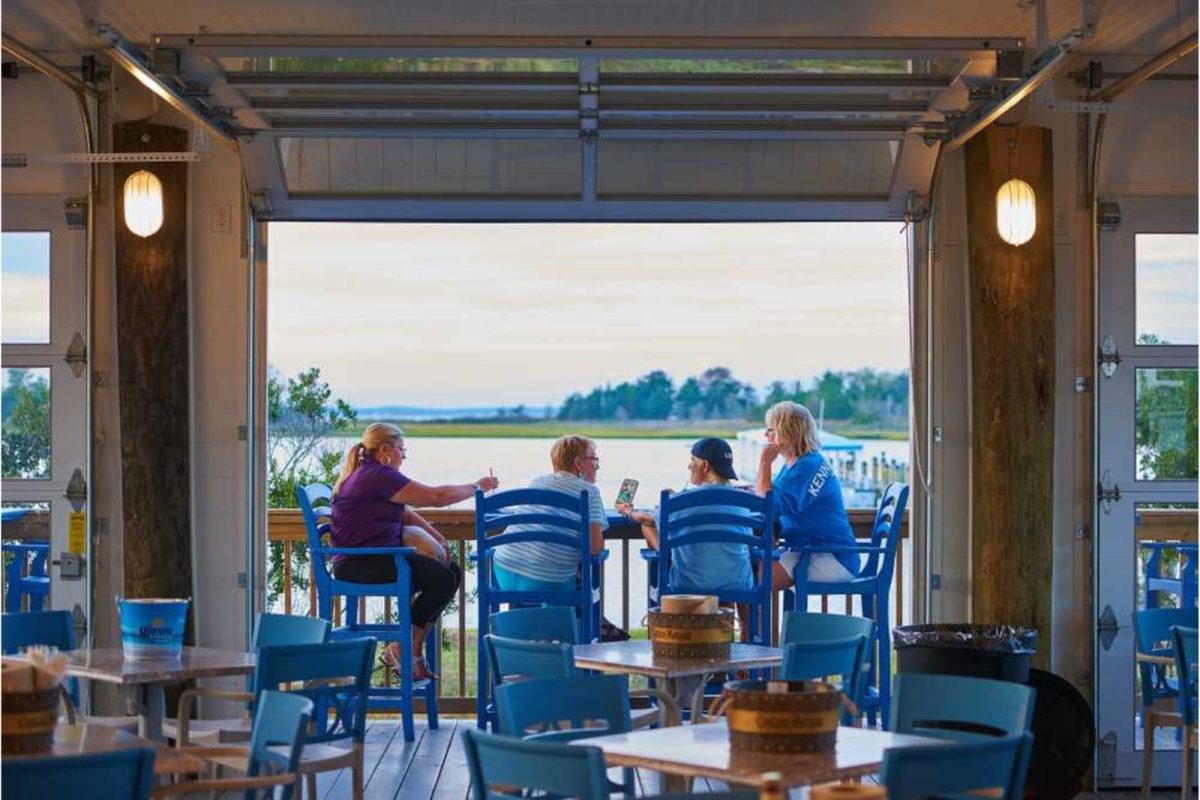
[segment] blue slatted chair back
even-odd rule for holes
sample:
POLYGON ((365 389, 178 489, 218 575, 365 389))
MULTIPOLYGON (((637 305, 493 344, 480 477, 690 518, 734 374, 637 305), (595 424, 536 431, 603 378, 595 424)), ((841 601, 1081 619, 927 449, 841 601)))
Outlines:
POLYGON ((327 640, 331 624, 326 620, 314 617, 268 613, 259 613, 256 623, 252 647, 256 650, 261 647, 289 644, 306 644, 321 643, 327 640))
POLYGON ((800 548, 801 558, 795 569, 795 589, 784 596, 784 610, 807 610, 809 592, 817 589, 821 594, 859 596, 864 616, 875 621, 876 642, 868 651, 869 673, 863 694, 869 722, 874 725, 876 709, 881 711, 885 728, 889 726, 891 679, 891 629, 889 615, 889 598, 893 580, 896 551, 900 541, 910 488, 906 484, 892 483, 885 486, 875 518, 870 544, 834 548, 817 546, 800 548), (845 582, 809 583, 807 576, 808 559, 813 555, 821 553, 837 554, 854 553, 867 556, 856 577, 845 582))
POLYGON ((846 614, 836 614, 799 611, 788 611, 783 614, 780 636, 781 646, 798 642, 825 641, 862 635, 870 639, 875 635, 875 624, 872 619, 846 614))
POLYGON ((490 615, 489 626, 490 632, 500 637, 530 641, 546 641, 576 644, 579 640, 579 626, 573 608, 560 606, 546 606, 544 607, 520 608, 497 612, 490 615))
POLYGON ((1032 720, 1035 695, 1034 688, 1022 684, 978 678, 935 674, 903 673, 896 677, 892 698, 891 721, 893 731, 961 741, 973 741, 989 737, 1015 736, 1029 731, 1032 720))
POLYGON ((463 739, 472 780, 472 799, 477 800, 517 800, 534 792, 583 800, 608 800, 610 794, 602 751, 598 748, 552 742, 528 741, 512 737, 485 733, 475 729, 465 729, 463 739), (522 791, 511 793, 513 786, 522 791))
POLYGON ((331 532, 331 520, 332 488, 325 484, 312 484, 307 486, 297 486, 295 492, 305 525, 314 578, 317 586, 318 613, 321 618, 332 621, 332 576, 325 557, 316 555, 323 549, 322 538, 331 532))
POLYGON ((508 682, 497 688, 496 697, 500 732, 508 735, 526 737, 536 734, 540 740, 568 741, 595 736, 629 732, 632 726, 626 677, 617 675, 589 675, 561 678, 546 678, 508 682))
POLYGON ((571 677, 576 674, 572 645, 566 643, 517 640, 488 634, 483 637, 487 656, 487 662, 493 685, 498 686, 509 680, 521 679, 571 677))
POLYGON ((771 620, 772 598, 771 569, 757 569, 751 589, 732 590, 709 586, 694 586, 671 580, 671 568, 680 548, 710 545, 742 545, 746 547, 748 558, 754 564, 770 564, 774 541, 774 506, 772 493, 762 497, 752 492, 723 486, 714 486, 675 494, 666 489, 660 494, 658 572, 659 596, 678 593, 716 595, 721 601, 747 603, 750 609, 749 641, 760 644, 770 644, 773 627, 771 620))
MULTIPOLYGON (((315 705, 308 698, 284 692, 264 690, 258 699, 249 748, 249 759, 246 774, 252 776, 296 773, 302 752, 305 731, 312 717, 315 705)), ((289 800, 292 794, 293 785, 280 786, 281 800, 289 800)), ((244 800, 254 800, 257 793, 253 790, 247 790, 244 800)), ((265 793, 263 797, 275 797, 276 792, 265 793)))
POLYGON ((258 661, 254 679, 254 693, 257 697, 265 690, 283 690, 306 698, 313 702, 312 724, 306 734, 305 743, 325 743, 342 740, 362 743, 364 738, 371 670, 374 659, 376 643, 373 638, 334 641, 317 644, 267 646, 258 649, 258 661))
MULTIPOLYGON (((848 638, 799 642, 784 645, 784 661, 778 672, 779 678, 786 680, 829 680, 835 676, 839 677, 842 690, 848 699, 857 706, 862 701, 859 693, 862 682, 862 667, 869 639, 862 634, 848 638)), ((849 725, 855 722, 848 710, 843 709, 842 715, 843 723, 849 725)))
MULTIPOLYGON (((1179 692, 1178 705, 1185 727, 1194 727, 1197 723, 1197 674, 1198 652, 1197 628, 1175 625, 1171 629, 1174 646, 1174 654, 1177 673, 1179 677, 1179 692)), ((1194 626, 1195 620, 1194 612, 1191 619, 1194 626)))
MULTIPOLYGON (((1172 657, 1174 653, 1174 643, 1171 631, 1172 627, 1194 625, 1196 620, 1195 610, 1168 608, 1154 608, 1133 612, 1133 619, 1137 651, 1141 654, 1172 657)), ((1178 682, 1169 677, 1166 666, 1150 663, 1138 663, 1142 702, 1143 706, 1152 706, 1157 699, 1178 697, 1178 682)))
POLYGON ((27 800, 60 800, 64 798, 98 797, 98 788, 103 786, 103 796, 112 800, 147 800, 154 785, 153 766, 156 752, 151 748, 138 748, 95 754, 46 757, 29 757, 5 756, 0 762, 0 772, 5 796, 27 800))
MULTIPOLYGON (((1019 735, 943 746, 923 746, 896 748, 885 751, 880 778, 887 789, 889 800, 919 800, 930 797, 981 796, 980 790, 1000 790, 1002 800, 1019 800, 1022 795, 1033 739, 1032 734, 1024 733, 1019 735)), ((988 797, 998 796, 989 792, 988 797)))
POLYGON ((579 618, 579 641, 592 642, 599 634, 599 596, 595 586, 599 571, 599 560, 591 555, 591 522, 588 495, 585 490, 576 495, 551 490, 522 488, 488 494, 476 491, 476 556, 478 565, 477 724, 484 728, 493 717, 492 678, 494 671, 489 665, 485 636, 489 631, 490 615, 500 610, 502 604, 521 606, 549 605, 572 608, 579 618), (568 591, 503 591, 496 580, 493 565, 496 547, 523 542, 550 544, 577 550, 579 554, 580 574, 576 589, 568 591), (546 526, 546 529, 508 531, 512 526, 546 526))
MULTIPOLYGON (((0 650, 6 655, 16 654, 31 646, 44 646, 66 651, 75 649, 74 621, 70 610, 7 612, 0 617, 0 650)), ((78 684, 72 677, 64 684, 72 702, 78 707, 78 684)))
MULTIPOLYGON (((369 699, 372 710, 397 711, 401 713, 405 741, 415 741, 414 694, 419 693, 424 699, 429 728, 437 728, 437 689, 434 680, 414 681, 412 671, 411 574, 407 558, 417 552, 411 547, 368 547, 340 548, 325 544, 321 539, 332 530, 332 489, 324 483, 296 487, 296 495, 304 520, 315 580, 319 616, 332 622, 334 597, 344 597, 344 625, 330 630, 330 639, 371 637, 399 644, 399 687, 373 687, 369 699), (394 559, 396 578, 393 583, 363 584, 340 580, 333 575, 329 559, 347 556, 386 556, 394 559), (358 620, 359 598, 392 598, 395 612, 395 622, 369 623, 358 620)), ((440 635, 436 631, 426 639, 425 658, 428 668, 436 674, 438 662, 440 635)))

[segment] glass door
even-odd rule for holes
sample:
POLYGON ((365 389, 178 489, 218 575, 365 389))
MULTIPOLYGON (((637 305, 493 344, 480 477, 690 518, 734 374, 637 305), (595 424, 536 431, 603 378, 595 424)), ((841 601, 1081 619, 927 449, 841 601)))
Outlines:
MULTIPOLYGON (((1116 230, 1100 232, 1099 314, 1097 324, 1099 363, 1096 380, 1099 407, 1096 613, 1098 617, 1097 652, 1098 778, 1106 785, 1140 785, 1143 743, 1141 688, 1138 681, 1133 613, 1144 608, 1190 606, 1195 614, 1197 491, 1197 414, 1198 270, 1197 205, 1194 198, 1139 198, 1119 200, 1120 222, 1116 230)), ((1172 728, 1159 728, 1155 737, 1154 785, 1180 784, 1180 740, 1172 728)), ((1173 670, 1163 670, 1163 685, 1173 679, 1173 670)))
POLYGON ((87 459, 85 324, 85 230, 68 227, 63 196, 4 196, 0 268, 3 280, 0 367, 3 388, 2 473, 4 564, 4 611, 61 608, 75 612, 78 641, 84 641, 90 567, 86 537, 87 489, 85 482, 87 459))

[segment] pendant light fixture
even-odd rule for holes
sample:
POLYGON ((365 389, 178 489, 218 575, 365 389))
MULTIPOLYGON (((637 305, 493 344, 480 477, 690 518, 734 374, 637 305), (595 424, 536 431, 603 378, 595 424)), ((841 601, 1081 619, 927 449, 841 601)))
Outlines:
POLYGON ((997 231, 1002 239, 1013 246, 1021 246, 1030 240, 1036 231, 1036 198, 1033 188, 1025 181, 1012 177, 1012 163, 1019 133, 1015 127, 1009 141, 1009 179, 1001 185, 996 194, 996 217, 997 231))

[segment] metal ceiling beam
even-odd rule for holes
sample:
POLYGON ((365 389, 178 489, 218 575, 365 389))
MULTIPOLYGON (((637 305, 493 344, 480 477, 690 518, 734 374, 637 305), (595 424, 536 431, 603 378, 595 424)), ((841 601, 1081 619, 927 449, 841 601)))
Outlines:
POLYGON ((1024 50, 1024 39, 1019 37, 673 37, 585 36, 421 36, 182 34, 163 33, 152 36, 154 47, 201 48, 216 56, 254 56, 258 57, 320 55, 383 57, 515 57, 576 58, 586 55, 604 58, 865 58, 981 58, 1002 51, 1024 50))
POLYGON ((943 146, 945 152, 951 152, 963 146, 968 141, 1001 117, 1045 83, 1067 64, 1073 47, 1083 40, 1081 31, 1075 31, 1061 39, 1036 59, 1030 71, 1017 83, 1004 89, 1000 97, 985 104, 954 125, 950 137, 943 146))
POLYGON ((194 123, 202 126, 228 142, 235 142, 238 134, 230 125, 222 120, 214 118, 212 110, 192 98, 182 95, 176 86, 154 72, 150 59, 110 26, 100 25, 97 32, 111 45, 104 51, 112 60, 124 68, 149 90, 153 92, 169 105, 194 123))
MULTIPOLYGON (((502 103, 466 99, 438 98, 427 99, 342 97, 338 98, 282 97, 253 97, 249 105, 255 110, 271 113, 335 112, 396 113, 424 112, 473 113, 493 115, 558 112, 575 114, 579 112, 577 99, 572 101, 523 99, 502 103)), ((919 100, 877 101, 840 100, 836 98, 820 101, 766 103, 760 98, 755 102, 744 101, 730 104, 704 103, 695 100, 666 102, 666 98, 657 98, 665 102, 632 102, 619 100, 602 104, 598 112, 603 116, 615 114, 638 115, 658 114, 723 115, 801 114, 816 115, 865 114, 875 115, 922 114, 927 111, 927 102, 919 100)))
POLYGON ((1132 72, 1096 93, 1091 99, 1105 102, 1109 102, 1126 90, 1141 83, 1165 69, 1196 50, 1198 43, 1197 33, 1193 32, 1162 53, 1146 62, 1132 72))
POLYGON ((96 88, 84 82, 9 35, 3 33, 2 40, 2 50, 24 64, 58 81, 74 91, 84 93, 93 97, 97 95, 96 88))
POLYGON ((536 90, 570 92, 573 96, 579 87, 576 73, 507 73, 377 72, 282 72, 230 71, 224 78, 229 85, 242 89, 349 88, 362 87, 436 91, 453 90, 490 91, 515 91, 536 90))

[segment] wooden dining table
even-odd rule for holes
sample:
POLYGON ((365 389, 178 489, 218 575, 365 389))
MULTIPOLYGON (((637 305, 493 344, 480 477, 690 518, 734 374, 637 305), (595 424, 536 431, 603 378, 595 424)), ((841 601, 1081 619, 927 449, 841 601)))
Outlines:
POLYGON ((693 719, 699 716, 702 691, 706 677, 715 673, 780 667, 783 659, 783 649, 752 644, 733 643, 728 659, 667 658, 653 655, 651 642, 644 639, 581 645, 574 646, 574 661, 577 668, 613 674, 635 674, 661 681, 664 689, 683 708, 690 692, 693 719))
POLYGON ((183 647, 179 658, 126 658, 121 648, 81 649, 63 652, 67 659, 67 673, 72 676, 110 683, 129 688, 132 692, 139 720, 139 736, 156 743, 162 739, 162 725, 165 715, 165 686, 198 678, 246 675, 251 674, 255 667, 256 654, 201 647, 183 647))
POLYGON ((151 748, 155 750, 154 773, 160 777, 202 773, 206 768, 206 762, 195 756, 181 752, 162 743, 149 740, 112 726, 93 724, 74 724, 60 723, 55 726, 52 746, 50 750, 16 756, 22 758, 36 758, 54 756, 87 755, 142 748, 151 748))
POLYGON ((704 777, 761 789, 766 785, 766 775, 777 772, 787 788, 851 779, 879 772, 886 749, 898 747, 946 745, 946 740, 854 727, 838 727, 836 745, 828 751, 815 753, 778 753, 734 752, 731 747, 728 728, 724 719, 711 723, 668 727, 595 737, 572 741, 573 745, 599 747, 609 767, 645 768, 678 778, 704 777))

